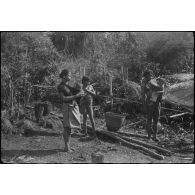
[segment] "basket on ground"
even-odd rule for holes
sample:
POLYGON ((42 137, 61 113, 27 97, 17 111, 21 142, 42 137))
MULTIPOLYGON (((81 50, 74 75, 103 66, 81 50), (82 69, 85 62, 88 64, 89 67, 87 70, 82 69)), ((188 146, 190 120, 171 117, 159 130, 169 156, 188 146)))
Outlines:
POLYGON ((117 113, 107 112, 105 115, 107 129, 110 131, 117 131, 123 126, 125 119, 125 117, 127 116, 123 115, 117 113))

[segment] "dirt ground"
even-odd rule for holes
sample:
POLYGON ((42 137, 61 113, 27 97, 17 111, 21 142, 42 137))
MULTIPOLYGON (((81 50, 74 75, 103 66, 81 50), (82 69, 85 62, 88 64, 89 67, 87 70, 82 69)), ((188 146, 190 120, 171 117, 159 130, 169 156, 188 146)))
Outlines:
MULTIPOLYGON (((67 154, 63 151, 64 145, 63 139, 60 132, 45 128, 41 127, 32 133, 25 136, 20 134, 21 135, 3 135, 1 138, 1 161, 4 163, 70 163, 91 163, 91 154, 93 153, 100 152, 104 157, 104 163, 192 163, 193 159, 193 154, 179 154, 168 157, 165 156, 165 160, 157 160, 153 158, 148 155, 136 150, 123 146, 118 143, 114 143, 108 140, 81 141, 79 137, 75 137, 75 136, 71 138, 71 146, 75 150, 67 154)), ((100 119, 98 126, 100 128, 105 128, 102 121, 100 119)), ((95 122, 98 123, 98 120, 95 122)))

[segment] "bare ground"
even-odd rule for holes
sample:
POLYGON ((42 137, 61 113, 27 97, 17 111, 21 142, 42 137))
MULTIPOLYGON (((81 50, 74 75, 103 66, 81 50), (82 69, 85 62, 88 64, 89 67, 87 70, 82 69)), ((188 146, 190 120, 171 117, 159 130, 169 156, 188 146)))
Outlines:
MULTIPOLYGON (((91 154, 98 151, 104 155, 104 163, 192 163, 194 155, 192 154, 177 154, 177 156, 166 157, 166 155, 164 160, 157 160, 141 152, 121 145, 117 143, 110 142, 109 140, 99 140, 87 141, 83 142, 77 137, 71 137, 71 145, 74 149, 74 152, 66 153, 63 151, 64 145, 63 139, 60 132, 54 132, 54 130, 41 128, 30 134, 25 136, 21 135, 1 136, 1 159, 3 163, 70 163, 91 163, 91 154)), ((98 125, 102 128, 102 121, 100 121, 98 125)))

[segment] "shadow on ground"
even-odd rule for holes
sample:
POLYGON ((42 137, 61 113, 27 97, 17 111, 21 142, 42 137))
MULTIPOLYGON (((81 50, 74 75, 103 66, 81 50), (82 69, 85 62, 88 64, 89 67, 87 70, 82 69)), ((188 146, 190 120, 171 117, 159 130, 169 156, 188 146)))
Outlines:
POLYGON ((37 157, 42 157, 54 154, 59 152, 63 152, 63 150, 61 149, 52 149, 50 150, 2 150, 1 153, 1 159, 5 158, 8 159, 6 158, 10 158, 26 155, 26 156, 37 157))
POLYGON ((49 132, 45 131, 40 131, 30 130, 26 130, 23 135, 26 137, 39 136, 60 136, 60 133, 49 132))

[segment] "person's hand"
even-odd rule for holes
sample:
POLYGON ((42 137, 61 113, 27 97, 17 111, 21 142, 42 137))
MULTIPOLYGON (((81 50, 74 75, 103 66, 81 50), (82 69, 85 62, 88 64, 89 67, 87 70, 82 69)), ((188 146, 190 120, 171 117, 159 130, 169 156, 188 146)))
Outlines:
POLYGON ((84 91, 81 91, 75 95, 77 97, 75 98, 81 97, 85 95, 84 91))
POLYGON ((158 91, 155 93, 159 94, 163 94, 165 92, 163 91, 158 91))

